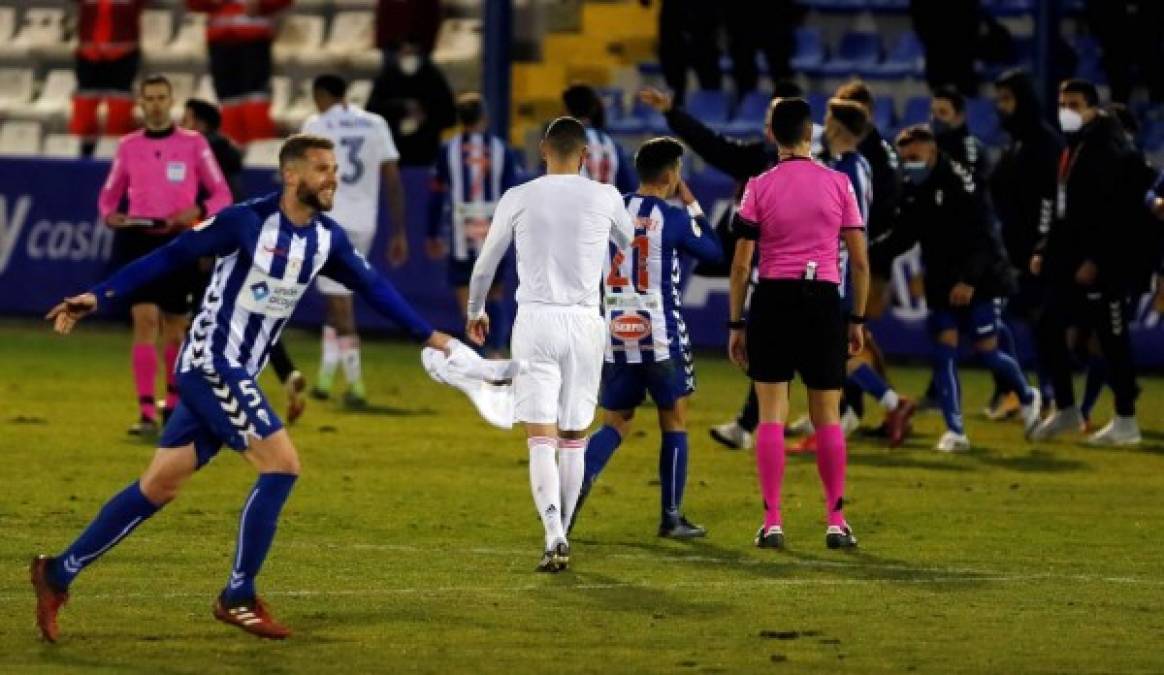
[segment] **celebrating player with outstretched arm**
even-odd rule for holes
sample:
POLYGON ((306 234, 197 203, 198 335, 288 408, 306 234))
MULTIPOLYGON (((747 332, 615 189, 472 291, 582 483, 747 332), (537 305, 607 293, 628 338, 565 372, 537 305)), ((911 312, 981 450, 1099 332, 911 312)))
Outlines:
POLYGON ((467 333, 472 342, 482 344, 490 329, 484 305, 496 269, 511 242, 516 240, 518 285, 516 295, 518 310, 512 341, 513 358, 525 364, 514 379, 516 420, 525 423, 528 437, 530 478, 534 501, 545 529, 545 553, 537 569, 554 573, 567 567, 570 551, 562 523, 569 523, 583 482, 585 437, 595 413, 606 337, 605 325, 598 308, 604 261, 611 239, 620 249, 630 245, 635 229, 618 190, 578 175, 587 152, 586 130, 578 120, 564 116, 551 123, 540 146, 548 174, 506 192, 498 204, 470 282, 467 333))
POLYGON ((278 516, 300 472, 297 452, 283 425, 255 383, 267 360, 269 351, 309 285, 322 272, 359 292, 371 305, 431 347, 446 349, 451 338, 433 330, 356 250, 336 222, 321 213, 330 209, 336 188, 336 161, 331 140, 319 136, 295 135, 282 146, 279 159, 284 191, 231 207, 84 293, 65 300, 48 313, 58 332, 68 334, 77 322, 108 300, 122 296, 177 267, 209 255, 217 258, 204 301, 179 356, 178 382, 182 400, 165 429, 153 459, 141 477, 109 500, 83 533, 58 556, 36 556, 30 571, 37 598, 37 623, 47 641, 58 638, 57 614, 75 577, 175 497, 183 484, 225 444, 242 454, 260 474, 242 510, 237 545, 228 584, 214 602, 214 617, 263 638, 286 638, 291 632, 274 620, 253 585, 274 537, 278 516))

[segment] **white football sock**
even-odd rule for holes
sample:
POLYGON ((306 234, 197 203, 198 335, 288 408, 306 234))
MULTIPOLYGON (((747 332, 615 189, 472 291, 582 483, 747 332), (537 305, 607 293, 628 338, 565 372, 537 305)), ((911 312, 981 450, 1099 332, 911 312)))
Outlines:
POLYGON ((900 402, 900 398, 896 391, 890 388, 880 399, 880 403, 885 410, 892 411, 896 409, 900 402))
POLYGON ((585 468, 585 450, 587 443, 587 439, 558 439, 558 470, 560 478, 561 490, 562 518, 563 525, 568 527, 576 507, 584 478, 585 468))
POLYGON ((339 353, 343 368, 345 378, 350 385, 357 385, 361 382, 362 376, 360 358, 360 342, 358 336, 354 335, 338 337, 338 343, 339 353))
POLYGON ((557 439, 545 437, 532 437, 528 439, 529 455, 529 469, 532 496, 545 530, 546 550, 557 540, 565 538, 562 523, 560 478, 555 458, 557 439))
POLYGON ((324 324, 322 332, 322 349, 319 379, 325 388, 329 387, 339 363, 340 355, 336 330, 332 327, 324 324))

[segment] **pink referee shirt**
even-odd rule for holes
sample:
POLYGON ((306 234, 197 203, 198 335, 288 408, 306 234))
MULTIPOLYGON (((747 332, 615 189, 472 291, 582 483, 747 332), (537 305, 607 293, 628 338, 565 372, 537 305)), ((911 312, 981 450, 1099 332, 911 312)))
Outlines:
MULTIPOLYGON (((144 218, 166 218, 177 212, 195 205, 201 186, 206 192, 205 207, 206 215, 213 215, 232 202, 229 188, 206 140, 200 133, 175 127, 173 132, 163 137, 150 137, 144 129, 131 133, 121 139, 107 180, 100 194, 98 205, 102 219, 115 212, 123 196, 128 191, 129 203, 128 216, 144 218)), ((149 234, 169 234, 168 230, 151 230, 149 234)))
POLYGON ((803 279, 810 262, 816 262, 815 279, 839 284, 839 238, 841 229, 860 229, 865 226, 848 176, 808 159, 795 158, 783 160, 773 168, 747 182, 738 213, 740 217, 758 227, 759 275, 761 279, 803 279))

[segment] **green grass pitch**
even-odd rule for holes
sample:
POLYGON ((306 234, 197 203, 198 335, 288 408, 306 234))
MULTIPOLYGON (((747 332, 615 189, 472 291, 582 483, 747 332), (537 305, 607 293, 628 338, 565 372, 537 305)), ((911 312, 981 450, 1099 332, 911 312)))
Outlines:
MULTIPOLYGON (((572 570, 556 577, 535 574, 542 533, 529 497, 524 439, 484 425, 461 394, 428 381, 413 345, 367 339, 363 358, 374 412, 352 413, 314 402, 292 433, 305 465, 258 586, 296 635, 284 643, 266 643, 213 621, 209 606, 227 577, 239 509, 254 477, 248 465, 227 449, 167 508, 79 578, 61 618, 63 641, 47 646, 36 637, 27 567, 30 555, 61 550, 111 494, 135 478, 153 449, 124 435, 134 415, 126 330, 106 324, 83 325, 69 339, 53 335, 45 324, 0 321, 0 673, 594 672, 742 673, 755 672, 1107 673, 1164 671, 1164 506, 1164 383, 1145 377, 1141 414, 1146 446, 1138 449, 1089 449, 1073 441, 1028 445, 1017 423, 991 424, 977 417, 989 383, 981 370, 963 373, 973 453, 947 457, 930 450, 941 425, 937 415, 920 417, 908 447, 893 452, 862 440, 850 444, 847 512, 862 545, 854 554, 825 550, 822 497, 812 457, 790 456, 786 482, 787 552, 756 551, 750 542, 761 515, 752 453, 721 450, 707 438, 707 427, 729 417, 743 396, 744 378, 716 354, 697 359, 701 387, 692 404, 688 515, 711 530, 705 542, 681 543, 657 539, 657 432, 646 408, 587 504, 575 534, 572 570)), ((313 335, 293 331, 288 343, 309 376, 319 347, 313 335)), ((916 394, 927 376, 920 368, 896 368, 892 375, 902 391, 916 394)), ((281 391, 268 373, 262 383, 281 407, 281 391)))

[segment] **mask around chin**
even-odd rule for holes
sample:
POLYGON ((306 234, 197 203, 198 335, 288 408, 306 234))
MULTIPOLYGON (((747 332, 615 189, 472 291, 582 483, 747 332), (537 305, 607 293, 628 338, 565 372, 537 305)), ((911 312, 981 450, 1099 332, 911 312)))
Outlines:
POLYGON ((954 127, 949 123, 941 119, 933 118, 930 123, 931 128, 934 134, 939 136, 947 134, 954 130, 954 127))
POLYGON ((402 73, 409 76, 415 75, 421 67, 421 59, 419 55, 415 54, 407 54, 399 57, 398 65, 402 73))
POLYGON ((925 182, 933 170, 923 161, 918 161, 907 161, 902 164, 902 170, 905 181, 913 185, 919 185, 925 182))

